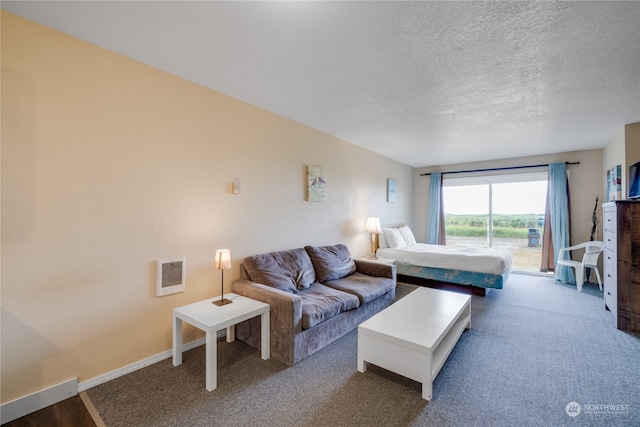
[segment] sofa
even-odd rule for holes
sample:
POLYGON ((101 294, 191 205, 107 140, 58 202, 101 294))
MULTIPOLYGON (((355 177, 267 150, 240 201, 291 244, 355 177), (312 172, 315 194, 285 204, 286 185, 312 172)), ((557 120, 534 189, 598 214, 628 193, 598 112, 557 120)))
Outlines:
MULTIPOLYGON (((391 304, 395 299, 396 280, 395 265, 386 264, 351 258, 348 248, 342 244, 320 247, 308 246, 301 248, 246 257, 241 266, 241 278, 232 282, 232 292, 270 304, 270 328, 271 356, 289 366, 300 361, 354 329, 362 322, 391 304)), ((257 317, 236 325, 236 339, 242 340, 254 347, 260 348, 260 322, 257 317)))

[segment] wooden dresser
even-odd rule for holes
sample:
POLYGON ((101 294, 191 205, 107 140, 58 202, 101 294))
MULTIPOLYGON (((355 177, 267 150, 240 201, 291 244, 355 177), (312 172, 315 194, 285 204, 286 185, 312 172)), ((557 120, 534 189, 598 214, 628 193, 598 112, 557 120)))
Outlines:
POLYGON ((617 329, 640 332, 640 202, 618 201, 603 204, 604 254, 604 292, 605 308, 610 310, 614 317, 617 329))

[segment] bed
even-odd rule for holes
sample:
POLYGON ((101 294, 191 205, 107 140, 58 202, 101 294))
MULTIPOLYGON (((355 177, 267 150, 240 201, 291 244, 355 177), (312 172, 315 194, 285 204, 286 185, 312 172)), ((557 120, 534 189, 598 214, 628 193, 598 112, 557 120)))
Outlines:
POLYGON ((485 296, 487 289, 502 289, 508 278, 511 271, 512 253, 507 249, 487 248, 458 247, 417 243, 409 227, 403 224, 383 226, 383 233, 379 235, 379 247, 376 252, 379 258, 395 259, 398 280, 430 287, 460 291, 485 296))

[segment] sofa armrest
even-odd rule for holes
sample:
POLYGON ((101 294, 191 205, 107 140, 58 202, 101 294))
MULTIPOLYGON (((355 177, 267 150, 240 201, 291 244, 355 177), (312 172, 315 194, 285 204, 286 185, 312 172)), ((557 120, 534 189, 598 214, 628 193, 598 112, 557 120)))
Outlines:
POLYGON ((389 264, 374 262, 366 260, 358 259, 354 259, 356 266, 356 271, 366 275, 377 277, 383 277, 390 278, 395 280, 396 276, 396 268, 395 264, 389 264))
POLYGON ((232 282, 232 292, 250 298, 266 303, 270 305, 270 310, 271 330, 290 337, 302 330, 302 299, 297 295, 282 291, 278 289, 245 279, 238 279, 232 282))

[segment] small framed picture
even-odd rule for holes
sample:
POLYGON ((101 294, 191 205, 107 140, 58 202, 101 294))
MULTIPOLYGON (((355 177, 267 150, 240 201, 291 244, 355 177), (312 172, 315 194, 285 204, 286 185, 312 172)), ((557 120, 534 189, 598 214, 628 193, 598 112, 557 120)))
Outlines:
POLYGON ((157 260, 156 281, 156 296, 164 296, 176 293, 183 292, 185 289, 186 267, 186 258, 175 258, 171 259, 157 260))
POLYGON ((326 180, 324 170, 323 168, 318 166, 308 165, 307 168, 307 201, 314 202, 322 202, 326 200, 325 188, 326 184, 326 180))
POLYGON ((391 203, 395 203, 397 198, 397 187, 396 180, 391 178, 390 178, 388 179, 387 180, 387 202, 391 203))

